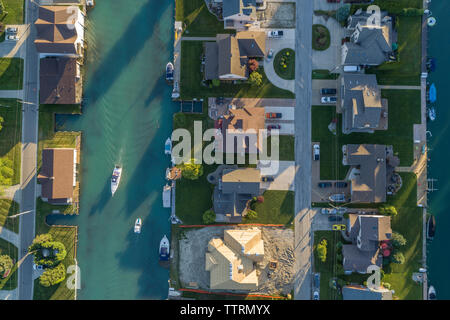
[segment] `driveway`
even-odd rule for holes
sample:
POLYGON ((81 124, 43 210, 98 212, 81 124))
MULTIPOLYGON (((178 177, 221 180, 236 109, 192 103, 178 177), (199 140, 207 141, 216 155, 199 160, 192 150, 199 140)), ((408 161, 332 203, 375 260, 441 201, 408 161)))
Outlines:
POLYGON ((268 190, 288 190, 293 191, 294 189, 295 165, 294 161, 278 161, 279 168, 278 173, 274 175, 265 168, 258 163, 258 168, 260 168, 262 176, 268 175, 274 177, 274 182, 261 182, 261 188, 268 190))
MULTIPOLYGON (((272 113, 270 112, 277 113, 281 113, 282 115, 282 117, 275 120, 276 121, 294 121, 295 111, 293 107, 265 107, 265 112, 268 113, 272 113)), ((266 121, 268 121, 270 122, 274 120, 266 119, 266 121)))
POLYGON ((293 122, 286 122, 276 121, 272 121, 270 122, 266 122, 265 127, 267 128, 269 125, 278 124, 280 125, 279 134, 282 135, 294 135, 295 133, 295 126, 293 122))
POLYGON ((330 47, 324 51, 320 51, 312 50, 312 69, 325 69, 333 72, 334 73, 340 73, 341 51, 341 46, 342 40, 345 36, 345 30, 334 18, 314 15, 313 18, 313 24, 320 24, 326 26, 330 33, 330 47))
POLYGON ((4 27, 16 27, 18 30, 17 35, 20 39, 18 41, 10 40, 5 39, 3 42, 0 42, 0 57, 19 57, 24 58, 25 54, 24 46, 29 33, 29 26, 25 25, 7 25, 4 27))
POLYGON ((339 3, 330 3, 326 0, 314 0, 314 10, 326 10, 324 11, 336 10, 343 4, 343 0, 339 3))
POLYGON ((273 30, 283 30, 284 34, 282 38, 266 38, 266 51, 273 50, 273 58, 269 60, 264 59, 264 70, 269 81, 274 85, 280 88, 288 90, 295 93, 295 80, 286 80, 281 78, 276 74, 273 66, 273 62, 276 55, 279 51, 283 49, 288 48, 295 50, 295 29, 265 29, 266 32, 273 30))
POLYGON ((336 80, 312 80, 312 105, 322 105, 321 100, 321 89, 324 88, 332 88, 337 89, 338 87, 338 81, 336 80))

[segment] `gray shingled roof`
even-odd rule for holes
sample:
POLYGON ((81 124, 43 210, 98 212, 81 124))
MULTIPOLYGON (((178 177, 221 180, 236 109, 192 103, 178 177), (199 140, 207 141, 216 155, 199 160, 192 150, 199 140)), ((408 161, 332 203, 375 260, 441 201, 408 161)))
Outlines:
POLYGON ((223 17, 226 17, 234 15, 240 13, 241 7, 241 0, 223 0, 223 6, 222 13, 223 17))
POLYGON ((208 80, 218 79, 218 46, 216 42, 206 42, 204 43, 205 47, 205 79, 208 80))
POLYGON ((367 273, 367 268, 371 265, 376 265, 381 267, 382 263, 382 258, 379 254, 379 249, 364 251, 359 250, 355 244, 349 244, 347 245, 343 245, 342 251, 344 259, 343 265, 344 271, 349 271, 361 273, 367 273))

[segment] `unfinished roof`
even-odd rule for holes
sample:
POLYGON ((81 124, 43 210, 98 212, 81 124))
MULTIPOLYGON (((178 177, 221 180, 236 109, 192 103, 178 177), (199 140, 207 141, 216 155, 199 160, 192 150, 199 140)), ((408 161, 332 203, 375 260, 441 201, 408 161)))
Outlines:
POLYGON ((53 53, 76 54, 75 42, 77 38, 77 33, 75 25, 78 15, 79 8, 75 6, 40 6, 38 19, 34 22, 37 30, 37 36, 34 42, 38 52, 53 53))
POLYGON ((383 287, 376 289, 371 289, 367 287, 359 285, 347 285, 342 288, 343 299, 346 300, 392 300, 392 291, 388 290, 383 287))
POLYGON ((352 166, 359 171, 351 176, 351 194, 352 202, 373 203, 382 202, 386 201, 386 145, 375 145, 365 144, 359 145, 355 144, 351 144, 347 146, 347 151, 346 160, 348 165, 352 166))
POLYGON ((47 58, 40 59, 40 104, 75 104, 80 103, 76 93, 77 64, 76 59, 59 57, 51 57, 47 58))
POLYGON ((249 257, 253 257, 252 261, 253 260, 261 260, 264 255, 264 243, 261 236, 261 230, 257 228, 247 229, 226 230, 224 233, 224 239, 228 246, 240 253, 249 257))
POLYGON ((52 147, 47 149, 43 149, 42 154, 42 166, 38 176, 38 179, 42 187, 42 197, 51 200, 71 199, 73 194, 74 184, 74 161, 75 149, 63 148, 53 149, 52 147))

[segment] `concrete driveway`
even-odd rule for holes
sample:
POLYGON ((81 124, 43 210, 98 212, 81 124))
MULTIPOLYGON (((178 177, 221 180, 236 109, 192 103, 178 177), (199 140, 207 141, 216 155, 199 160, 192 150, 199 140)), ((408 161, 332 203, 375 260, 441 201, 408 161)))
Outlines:
POLYGON ((288 190, 293 191, 294 189, 295 165, 295 161, 278 161, 279 169, 277 174, 273 174, 270 172, 263 166, 258 162, 258 168, 260 168, 262 177, 266 175, 274 177, 274 182, 261 182, 261 188, 268 190, 288 190))
MULTIPOLYGON (((294 110, 295 111, 293 107, 265 107, 265 112, 268 113, 272 112, 275 113, 281 113, 282 115, 282 117, 277 120, 280 120, 284 121, 286 120, 293 121, 294 119, 295 114, 294 110)), ((270 121, 272 120, 266 119, 266 121, 270 121)))
POLYGON ((279 134, 282 135, 294 135, 295 133, 295 127, 293 122, 285 122, 277 121, 279 122, 273 121, 269 122, 266 122, 265 127, 267 128, 269 125, 278 124, 280 125, 279 134))
POLYGON ((7 25, 4 27, 16 27, 18 30, 17 35, 20 39, 18 41, 12 40, 7 40, 5 35, 5 40, 0 43, 0 57, 6 57, 10 58, 15 57, 20 57, 24 58, 25 54, 24 44, 28 36, 30 31, 29 29, 29 25, 7 25))
POLYGON ((331 88, 338 89, 338 81, 336 80, 312 80, 312 105, 322 105, 321 100, 321 89, 324 88, 331 88))
POLYGON ((329 17, 319 16, 313 15, 313 24, 320 24, 326 26, 330 33, 330 47, 324 51, 320 51, 312 50, 312 65, 313 69, 325 69, 333 72, 334 73, 340 73, 341 52, 341 48, 342 38, 344 38, 346 33, 344 28, 338 23, 336 19, 329 17))

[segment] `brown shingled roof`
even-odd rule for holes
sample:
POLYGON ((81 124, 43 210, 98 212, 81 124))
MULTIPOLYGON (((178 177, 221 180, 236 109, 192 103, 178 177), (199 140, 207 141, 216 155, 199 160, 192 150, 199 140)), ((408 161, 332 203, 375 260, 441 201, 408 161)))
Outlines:
POLYGON ((49 58, 40 59, 40 104, 75 104, 80 103, 76 93, 76 72, 77 64, 76 59, 57 57, 53 57, 49 58))

